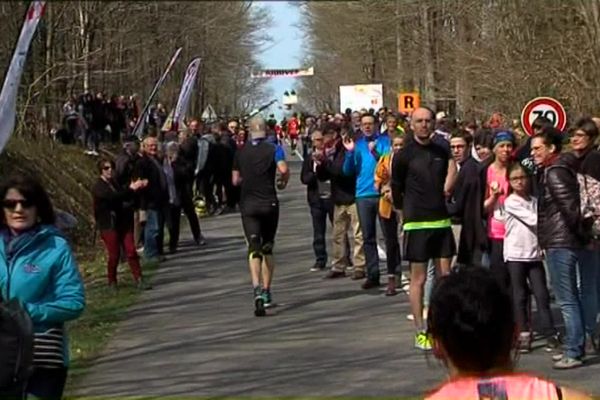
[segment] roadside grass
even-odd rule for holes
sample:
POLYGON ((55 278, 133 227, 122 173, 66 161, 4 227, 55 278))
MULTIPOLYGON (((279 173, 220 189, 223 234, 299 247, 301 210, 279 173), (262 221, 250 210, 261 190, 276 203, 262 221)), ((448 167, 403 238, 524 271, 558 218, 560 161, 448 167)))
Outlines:
MULTIPOLYGON (((130 306, 134 304, 141 293, 135 286, 128 265, 124 263, 120 264, 118 272, 119 282, 119 289, 116 293, 107 287, 106 276, 106 262, 103 256, 98 255, 94 259, 82 263, 82 272, 86 281, 86 309, 80 318, 68 325, 70 352, 71 350, 71 364, 69 370, 69 376, 65 393, 69 393, 86 373, 88 369, 102 352, 117 329, 118 323, 124 319, 130 306)), ((158 267, 158 263, 143 263, 142 268, 145 279, 150 280, 158 267)))

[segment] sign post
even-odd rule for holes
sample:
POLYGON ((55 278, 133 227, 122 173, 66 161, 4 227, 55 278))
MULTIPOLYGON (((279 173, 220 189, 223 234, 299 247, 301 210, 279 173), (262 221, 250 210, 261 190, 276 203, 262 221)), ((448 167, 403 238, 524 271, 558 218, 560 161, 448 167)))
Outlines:
POLYGON ((416 91, 412 93, 398 93, 398 111, 402 113, 406 113, 407 114, 413 111, 420 106, 420 95, 416 91))
POLYGON ((528 102, 523 109, 521 115, 521 123, 524 130, 529 136, 533 136, 535 133, 532 126, 533 122, 539 117, 545 117, 551 122, 556 129, 562 131, 566 128, 567 120, 565 109, 559 101, 553 98, 547 97, 537 97, 528 102))

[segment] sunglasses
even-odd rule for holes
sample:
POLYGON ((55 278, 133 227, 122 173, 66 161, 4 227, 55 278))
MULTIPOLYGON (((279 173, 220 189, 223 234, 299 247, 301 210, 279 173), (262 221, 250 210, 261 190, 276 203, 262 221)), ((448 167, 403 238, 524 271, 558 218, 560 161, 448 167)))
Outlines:
POLYGON ((17 205, 20 204, 22 208, 30 208, 34 205, 33 201, 26 199, 14 200, 16 199, 3 199, 2 204, 3 208, 10 210, 12 210, 16 209, 17 205))
POLYGON ((112 166, 104 166, 103 165, 102 170, 111 170, 112 168, 112 166))

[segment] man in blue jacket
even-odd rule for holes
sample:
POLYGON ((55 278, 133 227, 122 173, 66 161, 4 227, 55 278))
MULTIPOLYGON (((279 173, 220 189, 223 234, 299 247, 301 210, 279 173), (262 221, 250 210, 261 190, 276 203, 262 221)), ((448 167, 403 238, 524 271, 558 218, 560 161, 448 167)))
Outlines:
POLYGON ((356 202, 364 243, 364 247, 367 269, 367 280, 362 284, 362 289, 370 289, 380 286, 379 260, 376 233, 376 222, 378 215, 378 206, 380 194, 375 187, 374 176, 378 159, 389 152, 391 148, 389 135, 385 134, 376 134, 375 119, 373 115, 363 115, 360 121, 362 136, 354 142, 353 138, 347 137, 343 140, 346 151, 343 167, 343 173, 349 176, 353 174, 356 178, 356 202))

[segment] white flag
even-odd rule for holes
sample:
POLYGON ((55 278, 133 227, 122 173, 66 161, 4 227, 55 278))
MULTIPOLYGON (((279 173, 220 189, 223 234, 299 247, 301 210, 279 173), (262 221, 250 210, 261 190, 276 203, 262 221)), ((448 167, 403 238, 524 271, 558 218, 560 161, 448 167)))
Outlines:
POLYGON ((185 117, 188 108, 189 102, 194 84, 200 64, 201 58, 196 58, 191 61, 188 67, 182 85, 177 104, 175 108, 173 120, 177 127, 185 117))
POLYGON ((26 14, 25 19, 15 50, 5 77, 4 83, 0 95, 0 153, 4 149, 15 127, 16 111, 17 93, 24 67, 25 62, 29 47, 38 24, 43 14, 45 7, 45 1, 34 1, 30 5, 26 14))

